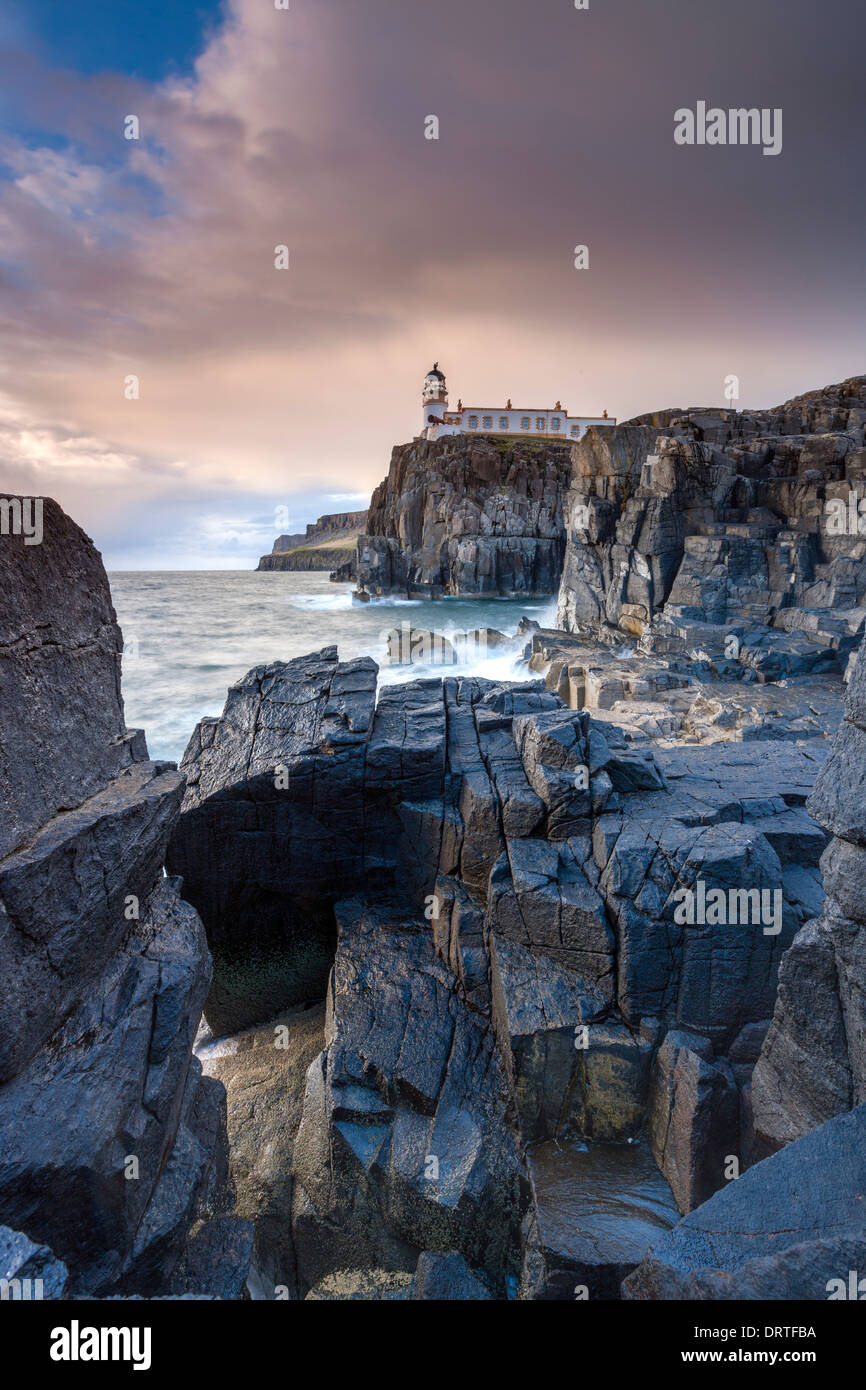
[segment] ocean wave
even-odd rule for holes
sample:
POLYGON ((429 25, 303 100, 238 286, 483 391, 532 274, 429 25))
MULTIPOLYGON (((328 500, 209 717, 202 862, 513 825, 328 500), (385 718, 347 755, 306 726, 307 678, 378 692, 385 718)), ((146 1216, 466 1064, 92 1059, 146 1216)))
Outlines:
POLYGON ((289 598, 289 605, 294 608, 305 611, 323 611, 346 610, 351 609, 352 605, 351 593, 326 593, 328 594, 296 595, 289 598))

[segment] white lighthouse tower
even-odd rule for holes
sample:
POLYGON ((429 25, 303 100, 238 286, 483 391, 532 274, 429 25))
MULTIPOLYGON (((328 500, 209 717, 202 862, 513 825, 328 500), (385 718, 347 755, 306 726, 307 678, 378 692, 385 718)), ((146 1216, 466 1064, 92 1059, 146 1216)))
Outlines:
POLYGON ((437 427, 441 425, 448 405, 447 387, 444 373, 439 370, 438 362, 435 362, 432 368, 425 377, 422 395, 422 436, 435 438, 437 427))

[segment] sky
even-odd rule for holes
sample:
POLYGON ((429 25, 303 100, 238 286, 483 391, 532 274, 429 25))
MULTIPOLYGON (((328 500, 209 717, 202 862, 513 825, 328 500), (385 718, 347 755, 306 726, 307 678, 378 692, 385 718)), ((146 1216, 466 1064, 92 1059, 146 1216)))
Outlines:
POLYGON ((209 0, 34 0, 0 12, 0 491, 55 497, 95 540, 109 569, 250 568, 281 531, 298 531, 323 512, 360 508, 387 471, 391 448, 419 432, 421 381, 435 359, 446 370, 452 403, 562 405, 572 414, 629 416, 667 406, 725 404, 725 380, 737 376, 740 408, 761 407, 864 371, 866 106, 862 81, 866 9, 834 0, 592 0, 580 11, 571 0, 294 0, 209 0), (677 145, 674 112, 698 105, 782 109, 783 149, 774 157, 753 146, 677 145), (575 269, 575 246, 589 247, 589 268, 575 269), (276 247, 288 247, 288 269, 276 268, 276 247))

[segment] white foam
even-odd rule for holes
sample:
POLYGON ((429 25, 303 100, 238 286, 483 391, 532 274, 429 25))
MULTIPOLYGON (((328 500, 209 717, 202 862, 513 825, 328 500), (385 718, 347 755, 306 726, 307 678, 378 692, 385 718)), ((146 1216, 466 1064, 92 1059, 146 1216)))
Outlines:
POLYGON ((351 593, 328 594, 296 595, 289 598, 289 605, 294 608, 307 611, 340 610, 351 609, 352 605, 351 593))

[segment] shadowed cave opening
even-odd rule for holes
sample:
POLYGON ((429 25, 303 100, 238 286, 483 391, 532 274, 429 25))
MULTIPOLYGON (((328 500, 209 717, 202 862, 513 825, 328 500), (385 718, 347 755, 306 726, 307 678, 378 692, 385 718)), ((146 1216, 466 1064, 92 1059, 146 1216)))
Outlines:
POLYGON ((227 918, 244 922, 244 935, 218 932, 208 927, 209 944, 213 961, 213 977, 204 1010, 204 1022, 214 1039, 266 1023, 282 1011, 293 1006, 310 1006, 323 1001, 336 952, 337 926, 332 903, 323 900, 289 900, 284 893, 249 884, 238 894, 236 903, 227 909, 227 918))

